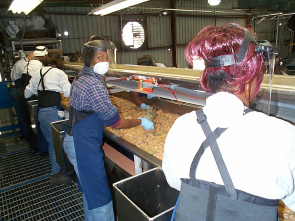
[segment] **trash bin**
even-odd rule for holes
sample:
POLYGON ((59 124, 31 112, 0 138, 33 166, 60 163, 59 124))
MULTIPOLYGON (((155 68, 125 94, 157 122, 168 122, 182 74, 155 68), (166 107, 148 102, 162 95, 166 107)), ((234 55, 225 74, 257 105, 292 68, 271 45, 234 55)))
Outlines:
POLYGON ((76 176, 73 165, 72 165, 68 159, 67 155, 64 152, 62 146, 63 136, 63 129, 65 125, 67 125, 69 120, 60 120, 62 121, 58 121, 52 122, 50 123, 52 130, 53 141, 54 145, 57 163, 63 168, 63 161, 64 163, 64 164, 67 176, 69 176, 71 180, 76 181, 76 176))
POLYGON ((117 212, 118 220, 121 221, 166 221, 170 221, 172 214, 179 193, 180 192, 170 187, 166 180, 165 176, 161 168, 155 168, 143 173, 120 181, 114 184, 117 212))

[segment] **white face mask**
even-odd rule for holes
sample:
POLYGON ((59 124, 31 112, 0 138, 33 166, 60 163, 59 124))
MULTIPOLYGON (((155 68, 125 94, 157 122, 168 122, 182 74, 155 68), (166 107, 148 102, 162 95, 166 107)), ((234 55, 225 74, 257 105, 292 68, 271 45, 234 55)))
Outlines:
POLYGON ((94 72, 98 74, 103 75, 107 73, 109 68, 109 63, 107 62, 100 62, 96 64, 95 64, 93 68, 94 72))

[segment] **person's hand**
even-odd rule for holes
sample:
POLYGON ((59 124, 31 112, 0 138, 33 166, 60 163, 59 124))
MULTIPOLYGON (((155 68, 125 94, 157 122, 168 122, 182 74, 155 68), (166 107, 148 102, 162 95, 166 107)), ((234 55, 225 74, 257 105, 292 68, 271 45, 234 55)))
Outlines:
POLYGON ((144 110, 149 108, 150 106, 144 103, 143 102, 140 106, 140 108, 144 110))
POLYGON ((151 94, 147 94, 147 99, 151 99, 155 97, 157 97, 151 94))
POLYGON ((154 125, 152 121, 151 121, 146 118, 137 118, 142 120, 142 122, 140 126, 143 126, 144 129, 148 131, 152 129, 154 129, 154 125))

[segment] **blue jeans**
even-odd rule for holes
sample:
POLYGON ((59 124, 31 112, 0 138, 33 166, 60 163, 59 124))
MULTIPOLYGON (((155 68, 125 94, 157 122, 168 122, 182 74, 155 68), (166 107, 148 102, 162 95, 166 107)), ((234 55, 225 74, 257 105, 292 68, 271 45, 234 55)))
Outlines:
POLYGON ((49 144, 49 149, 48 147, 50 161, 51 165, 51 175, 55 174, 59 172, 61 168, 57 162, 55 152, 53 141, 52 132, 50 124, 52 122, 61 120, 64 119, 58 116, 58 112, 59 110, 55 107, 49 107, 47 108, 41 108, 39 111, 38 115, 38 119, 40 123, 40 128, 42 131, 46 140, 49 144))
MULTIPOLYGON (((96 220, 103 221, 114 221, 113 206, 112 200, 110 203, 109 203, 103 206, 90 210, 89 211, 87 201, 83 193, 84 219, 86 221, 98 221, 96 220)), ((63 146, 65 153, 66 153, 69 160, 73 166, 75 171, 78 178, 79 179, 78 167, 77 166, 76 155, 73 137, 67 134, 65 134, 63 146)))

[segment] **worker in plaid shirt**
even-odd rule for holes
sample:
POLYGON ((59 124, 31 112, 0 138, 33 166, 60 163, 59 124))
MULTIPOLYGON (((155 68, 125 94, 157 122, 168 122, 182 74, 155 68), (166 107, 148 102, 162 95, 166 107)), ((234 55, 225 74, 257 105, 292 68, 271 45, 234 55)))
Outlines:
POLYGON ((121 119, 116 107, 112 104, 106 87, 103 80, 103 75, 107 73, 110 64, 114 63, 115 46, 112 42, 105 40, 94 40, 84 44, 83 55, 84 67, 73 82, 70 103, 70 111, 69 128, 64 140, 64 149, 69 159, 74 166, 75 171, 80 182, 83 192, 84 216, 85 220, 114 221, 111 192, 109 188, 103 158, 104 154, 101 148, 104 127, 111 127, 119 129, 124 128, 129 128, 142 125, 145 130, 150 130, 154 128, 153 123, 145 118, 133 119, 131 120, 121 119))

